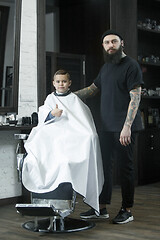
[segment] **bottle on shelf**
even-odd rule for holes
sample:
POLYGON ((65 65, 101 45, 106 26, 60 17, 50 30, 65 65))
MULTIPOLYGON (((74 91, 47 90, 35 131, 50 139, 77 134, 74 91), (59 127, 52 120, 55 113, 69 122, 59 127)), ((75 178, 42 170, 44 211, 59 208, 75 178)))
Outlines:
POLYGON ((153 120, 152 109, 150 108, 148 108, 148 127, 153 127, 153 120))
POLYGON ((158 127, 159 123, 159 109, 157 108, 153 108, 152 111, 153 121, 153 125, 154 127, 158 127))
POLYGON ((141 118, 142 124, 142 128, 145 129, 145 121, 144 110, 141 110, 141 118))

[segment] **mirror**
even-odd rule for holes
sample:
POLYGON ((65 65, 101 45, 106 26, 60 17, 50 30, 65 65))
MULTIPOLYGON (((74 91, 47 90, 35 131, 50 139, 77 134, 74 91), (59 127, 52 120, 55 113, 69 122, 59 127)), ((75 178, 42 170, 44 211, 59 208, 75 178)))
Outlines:
POLYGON ((21 0, 0 0, 0 114, 4 114, 8 112, 17 112, 18 108, 18 88, 19 68, 19 62, 20 40, 20 27, 21 5, 21 0))

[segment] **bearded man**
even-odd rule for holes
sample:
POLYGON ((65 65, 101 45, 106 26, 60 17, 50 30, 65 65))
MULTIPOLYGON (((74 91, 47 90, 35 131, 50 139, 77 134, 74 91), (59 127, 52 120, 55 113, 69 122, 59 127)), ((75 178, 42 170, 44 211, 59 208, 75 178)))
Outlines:
POLYGON ((121 208, 117 216, 113 219, 113 223, 117 223, 121 224, 130 222, 134 219, 131 212, 134 202, 134 163, 133 154, 136 132, 142 129, 140 111, 138 110, 141 96, 141 87, 143 84, 142 73, 138 63, 133 59, 126 55, 123 50, 124 46, 124 41, 121 35, 114 30, 107 30, 102 36, 102 43, 104 54, 104 59, 105 63, 100 70, 99 74, 90 86, 79 91, 75 92, 82 99, 94 96, 100 91, 101 93, 101 102, 100 107, 102 126, 100 137, 104 174, 105 180, 103 188, 99 198, 100 210, 98 217, 93 208, 80 215, 83 218, 110 218, 105 205, 111 203, 112 187, 112 166, 113 156, 118 162, 118 170, 120 171, 121 181, 121 187, 122 199, 121 208))

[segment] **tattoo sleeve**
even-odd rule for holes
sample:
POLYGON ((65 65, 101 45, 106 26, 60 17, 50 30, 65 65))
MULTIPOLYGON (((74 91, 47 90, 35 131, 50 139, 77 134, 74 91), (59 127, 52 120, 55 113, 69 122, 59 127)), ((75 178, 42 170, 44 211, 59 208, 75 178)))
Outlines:
POLYGON ((95 85, 94 83, 92 84, 88 87, 82 89, 75 92, 74 92, 79 98, 84 99, 94 96, 99 92, 99 90, 95 85))
POLYGON ((129 105, 126 119, 124 125, 127 125, 131 127, 136 115, 139 105, 141 97, 141 88, 142 87, 138 86, 137 87, 131 90, 130 93, 130 97, 131 99, 129 105))

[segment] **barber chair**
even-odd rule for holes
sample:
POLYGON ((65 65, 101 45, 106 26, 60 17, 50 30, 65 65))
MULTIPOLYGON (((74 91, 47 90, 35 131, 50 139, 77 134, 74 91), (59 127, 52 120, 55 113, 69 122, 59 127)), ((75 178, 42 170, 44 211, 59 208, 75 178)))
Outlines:
MULTIPOLYGON (((74 211, 76 202, 76 192, 72 188, 71 183, 66 182, 60 184, 54 191, 46 193, 31 193, 31 203, 21 203, 16 205, 17 212, 25 216, 30 216, 34 217, 34 220, 28 221, 22 225, 25 229, 36 232, 41 232, 60 233, 80 231, 84 230, 89 229, 95 226, 95 223, 79 219, 73 219, 67 217, 74 211)), ((20 150, 18 144, 17 151, 17 168, 20 182, 22 179, 22 172, 23 162, 25 159, 26 153, 20 153, 21 149, 20 150)), ((28 134, 15 134, 13 138, 20 140, 24 142, 28 138, 28 134)))

